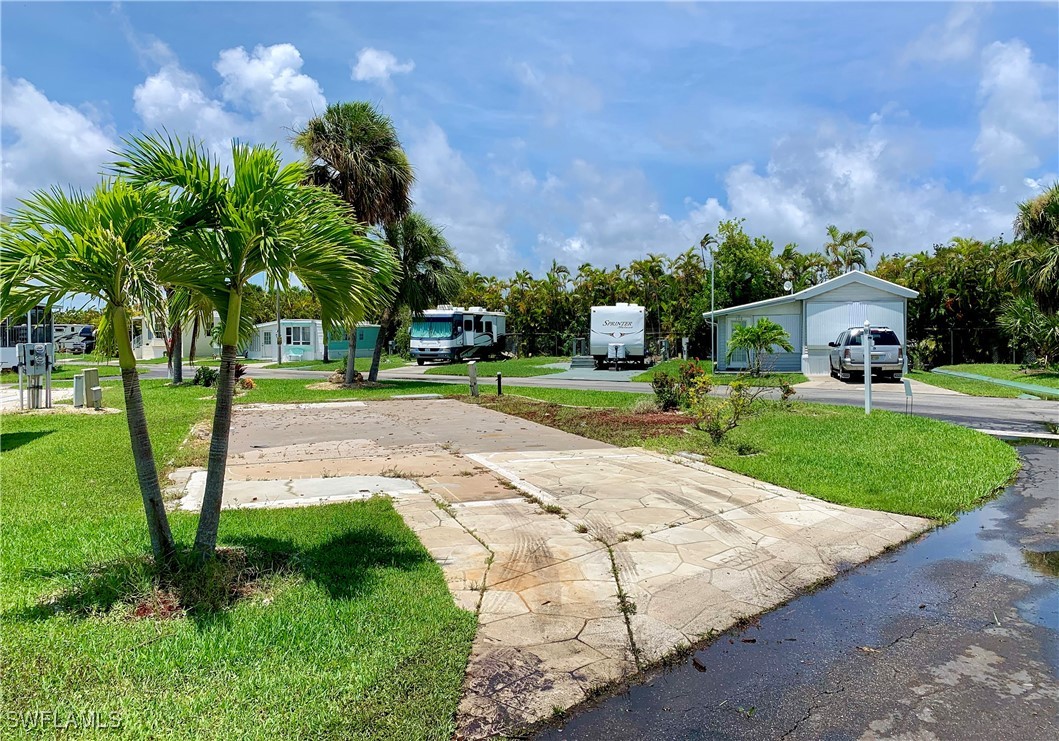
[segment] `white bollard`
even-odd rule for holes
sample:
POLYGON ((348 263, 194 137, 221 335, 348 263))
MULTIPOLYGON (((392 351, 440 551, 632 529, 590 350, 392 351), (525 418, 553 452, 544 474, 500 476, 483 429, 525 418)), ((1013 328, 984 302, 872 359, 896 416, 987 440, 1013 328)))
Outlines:
POLYGON ((470 389, 470 393, 472 397, 478 397, 479 395, 477 379, 477 374, 476 361, 468 361, 468 373, 470 389))
POLYGON ((864 356, 864 361, 863 365, 864 371, 865 398, 864 402, 865 414, 870 415, 872 409, 871 358, 871 351, 872 345, 870 327, 871 329, 870 321, 865 319, 864 326, 864 336, 862 340, 862 344, 864 356))

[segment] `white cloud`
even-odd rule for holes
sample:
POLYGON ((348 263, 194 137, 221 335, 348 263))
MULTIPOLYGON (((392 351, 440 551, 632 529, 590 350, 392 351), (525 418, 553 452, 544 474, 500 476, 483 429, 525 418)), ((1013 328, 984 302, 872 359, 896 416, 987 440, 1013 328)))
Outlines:
POLYGON ((222 97, 227 103, 244 109, 250 113, 257 127, 269 131, 279 128, 302 126, 313 114, 322 113, 327 104, 320 85, 314 78, 300 72, 304 62, 297 48, 287 42, 270 46, 257 46, 249 56, 242 46, 222 51, 214 67, 223 80, 221 88, 222 97))
POLYGON ((546 73, 526 62, 517 65, 515 71, 519 81, 525 89, 536 97, 543 110, 543 121, 546 126, 554 126, 572 114, 591 113, 599 111, 603 105, 603 95, 597 86, 587 78, 573 73, 573 61, 567 54, 558 59, 558 67, 555 72, 546 73))
POLYGON ((945 62, 955 62, 970 59, 977 51, 977 39, 982 11, 980 6, 967 3, 955 5, 942 23, 929 26, 919 37, 906 47, 903 57, 904 61, 945 62))
POLYGON ((978 158, 978 177, 992 181, 1005 188, 1022 182, 1041 162, 1039 151, 1043 144, 1054 155, 1059 115, 1055 93, 1056 71, 1033 61, 1030 49, 1019 39, 1007 43, 995 42, 986 47, 982 54, 982 74, 978 90, 981 103, 979 135, 973 148, 978 158))
POLYGON ((303 61, 297 49, 288 43, 270 46, 257 46, 249 55, 243 47, 222 50, 214 67, 221 79, 219 96, 215 97, 197 77, 183 68, 171 53, 157 71, 134 89, 134 107, 148 129, 165 127, 169 131, 194 134, 219 153, 227 151, 233 138, 264 144, 278 143, 282 151, 292 155, 288 141, 291 131, 327 106, 319 82, 301 72, 303 61))
POLYGON ((908 165, 913 153, 909 147, 880 128, 843 130, 826 125, 810 136, 786 139, 776 146, 763 173, 748 162, 729 169, 725 179, 729 213, 746 218, 749 231, 765 234, 779 246, 791 240, 799 243, 803 249, 819 249, 824 240, 826 225, 832 223, 848 229, 865 228, 873 233, 877 252, 916 251, 958 235, 973 235, 988 239, 1009 227, 1014 203, 998 194, 972 195, 948 189, 943 181, 917 175, 908 165))
POLYGON ((30 191, 55 184, 88 189, 99 182, 102 164, 110 157, 109 152, 115 145, 113 132, 74 107, 54 101, 25 79, 10 80, 5 73, 2 78, 0 117, 5 135, 2 160, 3 209, 14 207, 17 199, 26 196, 30 191))
POLYGON ((412 72, 415 67, 414 61, 399 62, 395 55, 388 51, 367 47, 360 50, 358 54, 357 61, 352 70, 352 76, 353 80, 373 82, 385 85, 390 81, 391 76, 398 74, 406 74, 412 72))
POLYGON ((417 209, 443 228, 447 239, 459 253, 467 268, 489 274, 505 275, 514 271, 517 266, 511 238, 505 228, 506 212, 503 206, 492 200, 460 153, 452 148, 445 133, 437 124, 431 122, 425 127, 411 131, 406 149, 415 169, 416 183, 413 194, 417 209))

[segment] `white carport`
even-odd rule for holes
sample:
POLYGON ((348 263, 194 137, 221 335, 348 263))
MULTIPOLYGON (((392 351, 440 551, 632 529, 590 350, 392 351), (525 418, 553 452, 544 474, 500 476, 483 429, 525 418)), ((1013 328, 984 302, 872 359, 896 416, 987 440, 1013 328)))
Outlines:
POLYGON ((755 323, 765 316, 785 328, 795 349, 793 353, 777 352, 772 355, 772 368, 777 371, 800 371, 807 375, 828 375, 828 345, 844 330, 861 325, 867 319, 875 326, 886 326, 893 330, 904 345, 907 337, 907 301, 918 296, 918 292, 860 271, 853 271, 798 292, 788 295, 705 313, 704 318, 717 322, 718 352, 718 369, 723 370, 741 370, 748 364, 744 353, 735 353, 731 359, 727 358, 727 346, 733 330, 737 327, 755 323))

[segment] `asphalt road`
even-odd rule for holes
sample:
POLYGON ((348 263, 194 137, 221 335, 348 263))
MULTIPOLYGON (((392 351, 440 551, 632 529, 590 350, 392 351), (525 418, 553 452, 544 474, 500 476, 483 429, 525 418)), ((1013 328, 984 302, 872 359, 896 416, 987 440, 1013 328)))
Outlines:
POLYGON ((540 739, 848 739, 857 738, 1037 740, 1059 738, 1059 448, 1021 447, 1024 467, 1016 483, 996 500, 890 554, 851 571, 830 586, 773 611, 745 629, 730 632, 688 658, 542 732, 540 739))

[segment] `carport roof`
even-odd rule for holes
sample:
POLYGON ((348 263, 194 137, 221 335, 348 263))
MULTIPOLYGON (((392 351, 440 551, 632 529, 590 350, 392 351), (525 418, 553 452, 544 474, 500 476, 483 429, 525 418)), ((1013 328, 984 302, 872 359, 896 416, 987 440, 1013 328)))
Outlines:
POLYGON ((849 272, 837 277, 792 294, 717 310, 713 312, 704 312, 702 317, 709 319, 734 313, 797 301, 806 300, 851 283, 857 283, 905 298, 916 298, 920 294, 916 291, 896 284, 858 270, 849 272))

